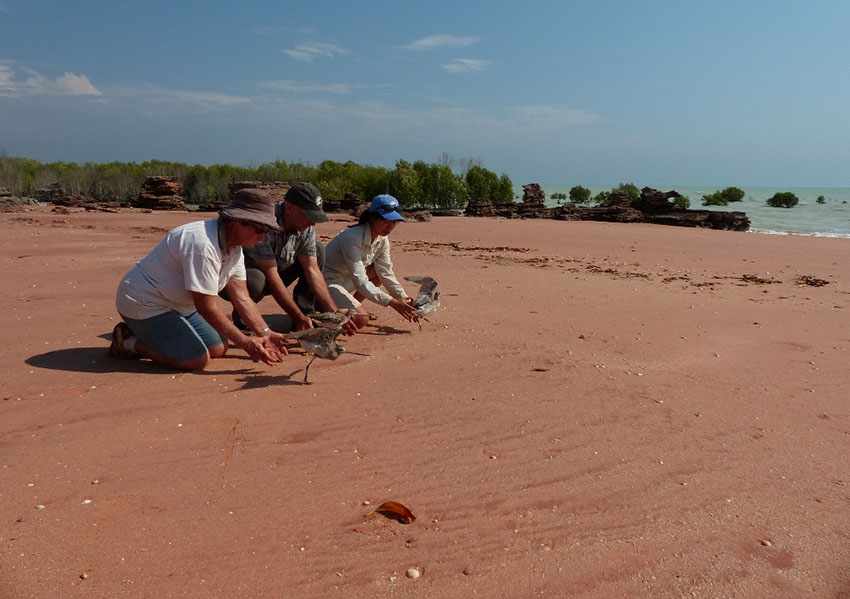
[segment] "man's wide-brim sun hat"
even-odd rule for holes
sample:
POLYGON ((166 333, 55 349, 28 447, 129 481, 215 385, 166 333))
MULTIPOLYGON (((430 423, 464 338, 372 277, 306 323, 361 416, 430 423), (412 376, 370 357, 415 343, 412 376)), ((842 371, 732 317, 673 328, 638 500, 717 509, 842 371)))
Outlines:
POLYGON ((233 220, 259 225, 274 230, 280 230, 275 214, 275 202, 268 193, 259 189, 249 188, 237 191, 232 197, 230 205, 220 211, 220 215, 233 220))
POLYGON ((389 194, 382 194, 375 197, 372 201, 369 208, 370 211, 378 214, 386 220, 401 221, 406 221, 398 211, 401 207, 397 199, 389 194))

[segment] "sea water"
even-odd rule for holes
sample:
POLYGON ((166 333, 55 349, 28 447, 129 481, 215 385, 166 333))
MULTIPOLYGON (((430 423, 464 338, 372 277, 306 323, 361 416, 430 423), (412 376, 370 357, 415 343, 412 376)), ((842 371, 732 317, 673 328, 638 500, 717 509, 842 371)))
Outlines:
MULTIPOLYGON (((723 189, 728 186, 649 186, 660 191, 675 191, 689 198, 691 209, 698 209, 745 212, 751 222, 750 231, 758 233, 801 235, 850 238, 850 188, 792 188, 740 187, 746 194, 741 202, 731 203, 727 206, 702 206, 702 197, 723 189), (767 206, 766 200, 779 192, 792 192, 798 197, 799 203, 791 208, 778 208, 767 206), (821 195, 825 199, 822 204, 816 201, 821 195)), ((568 196, 571 185, 540 185, 546 195, 546 205, 555 207, 559 201, 550 199, 553 193, 562 193, 568 196)), ((591 197, 602 191, 610 191, 613 186, 601 187, 586 186, 591 192, 591 197)), ((516 186, 515 193, 520 199, 522 195, 521 186, 516 186)))

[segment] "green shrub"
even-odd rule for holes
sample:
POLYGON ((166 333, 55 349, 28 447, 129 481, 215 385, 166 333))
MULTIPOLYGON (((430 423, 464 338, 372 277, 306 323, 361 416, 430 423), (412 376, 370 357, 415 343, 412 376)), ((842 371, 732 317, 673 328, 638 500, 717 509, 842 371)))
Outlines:
POLYGON ((601 191, 595 196, 594 196, 593 200, 596 204, 601 205, 605 205, 610 200, 611 192, 607 191, 601 191))
POLYGON ((605 206, 609 204, 613 195, 619 193, 625 193, 628 198, 630 206, 640 199, 641 191, 632 183, 621 183, 621 184, 613 188, 609 191, 604 191, 597 194, 594 198, 594 202, 601 206, 605 206))
POLYGON ((636 203, 640 198, 640 191, 636 185, 632 183, 622 183, 617 187, 611 190, 612 194, 616 192, 623 192, 627 193, 629 200, 630 205, 636 203))
POLYGON ((746 193, 738 187, 729 187, 724 189, 702 197, 702 206, 725 206, 729 203, 742 201, 746 193))
POLYGON ((708 195, 704 195, 702 198, 702 206, 724 206, 728 205, 728 200, 722 196, 719 191, 708 195))
POLYGON ((498 203, 510 203, 514 198, 513 189, 513 185, 508 175, 503 173, 500 177, 496 173, 478 165, 473 165, 466 171, 465 178, 469 196, 475 198, 488 198, 492 201, 498 203))
POLYGON ((681 196, 672 199, 672 204, 678 208, 684 209, 688 209, 690 206, 690 199, 686 196, 681 196))
POLYGON ((591 191, 588 189, 580 185, 572 187, 569 191, 569 198, 571 202, 579 204, 583 204, 589 202, 591 198, 591 191))
POLYGON ((799 200, 796 195, 791 192, 778 192, 766 201, 766 205, 773 207, 791 208, 797 204, 799 200))
POLYGON ((742 201, 745 196, 745 192, 741 189, 736 187, 728 187, 720 192, 722 196, 726 198, 730 202, 738 202, 742 201))

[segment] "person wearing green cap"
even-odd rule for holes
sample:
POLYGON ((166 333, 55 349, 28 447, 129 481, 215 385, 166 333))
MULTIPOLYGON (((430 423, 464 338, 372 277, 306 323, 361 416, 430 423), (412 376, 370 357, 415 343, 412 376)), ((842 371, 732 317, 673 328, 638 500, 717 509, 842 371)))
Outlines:
MULTIPOLYGON (((322 270, 325 254, 323 245, 316 238, 315 223, 329 221, 324 211, 320 190, 310 183, 298 182, 287 191, 284 201, 275 205, 275 217, 280 229, 269 229, 264 240, 252 247, 244 249, 248 292, 253 302, 258 302, 270 294, 291 319, 294 331, 313 328, 312 320, 307 316, 318 308, 326 312, 337 312, 341 311, 330 295, 322 270), (291 293, 288 287, 296 280, 296 284, 291 293)), ((347 334, 354 334, 358 327, 350 321, 343 326, 347 334)), ((238 315, 234 310, 233 319, 237 326, 243 326, 238 315)), ((222 296, 228 299, 225 291, 222 296)))

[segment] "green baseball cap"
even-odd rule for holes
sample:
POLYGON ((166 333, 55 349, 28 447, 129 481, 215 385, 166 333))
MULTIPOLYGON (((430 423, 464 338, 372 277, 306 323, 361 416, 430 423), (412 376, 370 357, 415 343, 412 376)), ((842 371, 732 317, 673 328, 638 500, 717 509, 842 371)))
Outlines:
POLYGON ((285 195, 285 201, 291 203, 300 208, 308 219, 315 223, 326 222, 329 220, 322 207, 323 203, 320 191, 313 185, 309 183, 301 182, 292 186, 285 195))

